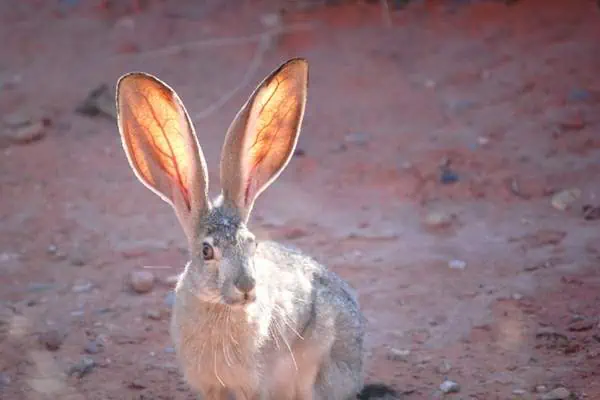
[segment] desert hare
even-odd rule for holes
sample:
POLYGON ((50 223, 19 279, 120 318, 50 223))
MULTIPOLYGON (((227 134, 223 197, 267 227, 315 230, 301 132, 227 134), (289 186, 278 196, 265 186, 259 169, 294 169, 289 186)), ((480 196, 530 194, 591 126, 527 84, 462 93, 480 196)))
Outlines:
POLYGON ((154 76, 138 72, 128 73, 120 78, 117 84, 118 125, 127 158, 138 179, 146 186, 173 207, 188 240, 190 259, 178 281, 171 325, 171 333, 179 362, 187 382, 203 399, 338 400, 354 399, 363 391, 363 343, 365 324, 354 290, 342 279, 311 258, 278 243, 257 240, 247 225, 255 200, 278 176, 290 160, 297 142, 307 97, 308 65, 305 59, 293 58, 277 68, 259 85, 236 116, 226 135, 220 161, 221 194, 212 202, 208 197, 208 178, 204 156, 185 108, 175 91, 154 76))

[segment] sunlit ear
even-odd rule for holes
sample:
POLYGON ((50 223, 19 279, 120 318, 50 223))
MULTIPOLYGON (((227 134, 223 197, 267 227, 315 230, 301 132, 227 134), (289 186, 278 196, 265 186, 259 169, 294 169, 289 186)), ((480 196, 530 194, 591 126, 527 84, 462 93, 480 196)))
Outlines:
POLYGON ((257 88, 239 112, 228 130, 221 156, 221 178, 224 200, 237 209, 242 219, 247 220, 255 200, 278 176, 289 162, 297 142, 304 113, 307 95, 308 73, 308 63, 305 59, 296 58, 288 61, 271 73, 257 88))
POLYGON ((118 80, 116 98, 119 130, 124 148, 130 165, 140 181, 174 208, 188 238, 192 235, 194 226, 201 214, 205 212, 209 206, 207 191, 208 179, 205 160, 188 115, 180 99, 172 89, 157 78, 148 74, 136 72, 124 75, 118 80))

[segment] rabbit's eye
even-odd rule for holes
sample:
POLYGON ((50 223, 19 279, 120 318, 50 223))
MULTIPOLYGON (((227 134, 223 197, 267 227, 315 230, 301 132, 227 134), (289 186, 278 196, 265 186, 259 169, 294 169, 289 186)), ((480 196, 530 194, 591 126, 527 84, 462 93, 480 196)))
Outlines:
POLYGON ((209 244, 207 243, 203 243, 202 253, 204 260, 212 260, 214 257, 214 251, 213 247, 209 244))

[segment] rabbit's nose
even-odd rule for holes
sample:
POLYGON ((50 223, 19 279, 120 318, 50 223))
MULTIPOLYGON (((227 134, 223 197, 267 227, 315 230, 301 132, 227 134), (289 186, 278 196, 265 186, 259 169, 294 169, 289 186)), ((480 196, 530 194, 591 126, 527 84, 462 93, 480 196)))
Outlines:
POLYGON ((241 293, 246 294, 250 294, 254 289, 256 285, 256 282, 254 278, 246 274, 241 274, 236 280, 234 283, 235 286, 241 293))

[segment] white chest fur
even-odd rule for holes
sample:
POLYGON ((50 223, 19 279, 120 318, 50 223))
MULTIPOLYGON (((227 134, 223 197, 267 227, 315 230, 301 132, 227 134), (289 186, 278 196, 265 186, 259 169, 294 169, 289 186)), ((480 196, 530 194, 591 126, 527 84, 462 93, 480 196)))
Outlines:
POLYGON ((257 357, 262 341, 255 335, 259 328, 253 323, 240 323, 239 317, 226 308, 204 312, 200 310, 191 311, 184 309, 185 305, 178 304, 175 308, 171 326, 171 334, 184 375, 189 384, 197 390, 205 391, 220 387, 251 393, 258 387, 260 380, 260 361, 257 357))

